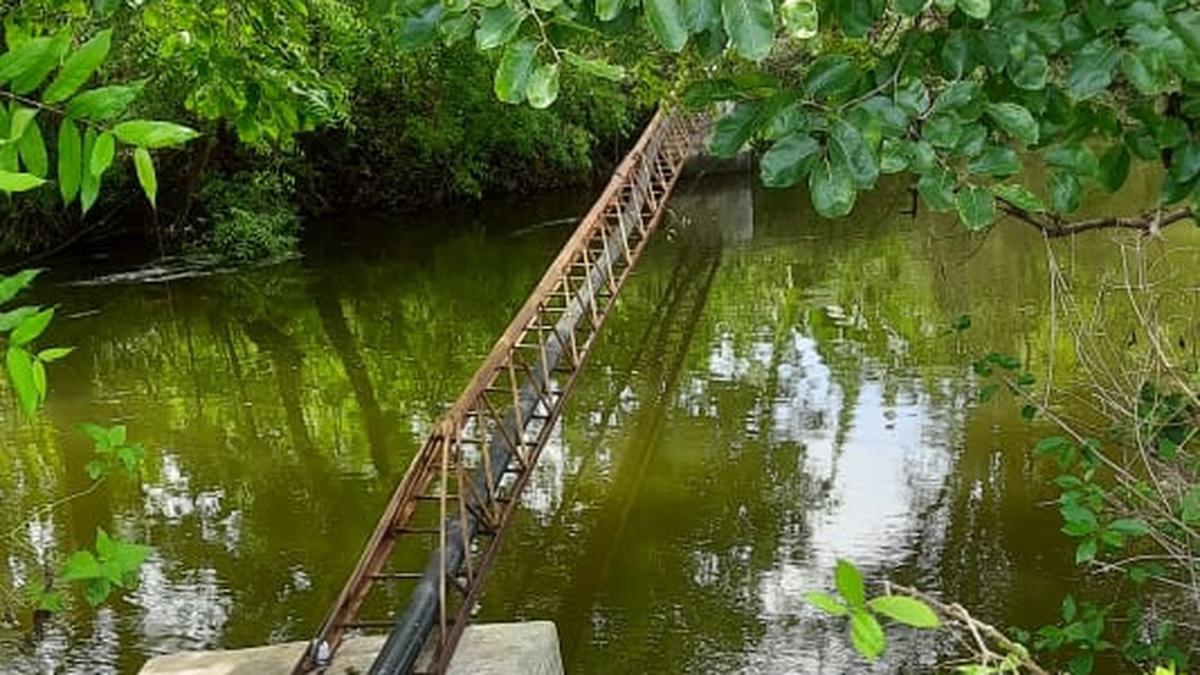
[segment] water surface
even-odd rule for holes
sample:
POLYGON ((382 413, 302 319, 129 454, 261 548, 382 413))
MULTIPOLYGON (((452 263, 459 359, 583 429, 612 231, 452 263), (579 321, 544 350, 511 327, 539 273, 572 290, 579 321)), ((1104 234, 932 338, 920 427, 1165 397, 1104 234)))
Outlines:
MULTIPOLYGON (((903 216, 909 197, 899 181, 869 196, 848 220, 828 223, 813 216, 801 191, 761 191, 745 176, 691 181, 672 202, 670 218, 627 286, 528 491, 479 611, 482 620, 549 619, 557 622, 569 673, 862 672, 869 668, 849 655, 838 623, 820 618, 801 598, 806 591, 828 587, 837 557, 852 559, 872 576, 914 583, 963 603, 999 626, 1053 621, 1062 595, 1075 583, 1069 543, 1060 536, 1047 473, 1027 453, 1035 434, 1008 400, 978 406, 969 359, 994 348, 1045 369, 1050 333, 1045 245, 1031 229, 1009 222, 985 236, 967 236, 944 220, 903 216), (960 336, 949 327, 965 313, 974 326, 960 336)), ((38 299, 61 307, 47 340, 79 349, 51 370, 49 403, 40 419, 22 421, 9 401, 0 410, 0 530, 14 535, 0 544, 0 589, 29 580, 45 562, 92 541, 97 526, 156 547, 134 590, 92 611, 76 596, 39 641, 28 641, 26 609, 0 622, 0 672, 128 673, 154 654, 307 638, 337 593, 391 489, 441 411, 452 401, 571 230, 556 220, 583 213, 591 195, 559 195, 468 210, 328 224, 296 260, 236 272, 181 261, 61 260, 38 286, 38 299), (148 452, 142 481, 117 480, 47 516, 23 522, 36 507, 86 487, 90 445, 74 428, 85 421, 122 422, 148 452)), ((1118 257, 1108 234, 1054 247, 1084 286, 1110 273, 1118 257)), ((946 655, 937 641, 900 632, 882 672, 927 669, 946 655)), ((1197 270, 1196 233, 1181 228, 1167 239, 1187 269, 1197 270)))

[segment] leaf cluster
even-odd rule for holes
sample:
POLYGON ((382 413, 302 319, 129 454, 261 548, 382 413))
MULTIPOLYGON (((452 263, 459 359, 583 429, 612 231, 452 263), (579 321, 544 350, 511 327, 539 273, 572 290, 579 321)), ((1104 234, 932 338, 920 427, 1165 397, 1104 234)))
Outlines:
POLYGON ((895 595, 884 595, 867 599, 862 575, 852 563, 840 559, 835 569, 836 596, 823 592, 810 592, 804 597, 810 604, 821 611, 832 616, 849 618, 849 635, 851 643, 857 652, 869 661, 876 661, 883 653, 888 643, 879 617, 886 618, 903 625, 923 629, 937 628, 942 624, 935 612, 926 604, 918 599, 895 595))
POLYGON ((61 567, 59 578, 66 582, 80 586, 89 605, 96 606, 104 602, 115 588, 130 588, 136 581, 138 568, 153 551, 150 547, 113 538, 102 529, 97 528, 95 550, 82 549, 69 556, 61 567))
POLYGON ((68 30, 62 29, 45 35, 8 31, 8 49, 0 55, 0 99, 9 99, 7 106, 0 100, 0 192, 11 194, 37 189, 55 176, 64 207, 78 201, 85 215, 98 200, 102 181, 123 146, 129 148, 134 157, 136 174, 147 199, 154 205, 157 198, 157 178, 150 150, 182 146, 199 135, 191 128, 170 122, 123 118, 144 84, 114 84, 84 89, 108 58, 114 36, 111 30, 101 30, 76 47, 68 30), (53 154, 46 139, 53 132, 53 154))

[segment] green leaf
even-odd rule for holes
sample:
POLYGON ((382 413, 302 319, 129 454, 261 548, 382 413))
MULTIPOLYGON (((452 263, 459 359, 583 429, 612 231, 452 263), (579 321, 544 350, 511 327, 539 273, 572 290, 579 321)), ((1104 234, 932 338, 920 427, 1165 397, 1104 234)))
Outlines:
POLYGON ((1038 53, 1033 53, 1022 59, 1016 59, 1010 60, 1008 67, 1009 76, 1014 85, 1021 89, 1036 91, 1044 89, 1046 85, 1049 68, 1049 62, 1045 55, 1038 53))
POLYGON ((397 39, 398 46, 401 51, 413 51, 425 48, 430 45, 437 39, 439 24, 444 13, 444 8, 441 2, 434 2, 413 15, 405 17, 401 24, 397 39))
POLYGON ((942 212, 949 211, 955 208, 956 204, 955 195, 956 183, 954 175, 944 169, 937 169, 922 176, 918 181, 918 192, 926 204, 930 208, 935 211, 942 212))
POLYGON ((861 73, 849 58, 839 54, 831 54, 817 58, 809 68, 804 77, 804 90, 809 97, 817 99, 829 99, 841 97, 853 90, 859 79, 861 73))
POLYGON ((886 647, 886 640, 883 630, 874 616, 864 610, 855 610, 851 612, 850 631, 852 645, 863 657, 871 661, 877 660, 886 647))
POLYGON ((96 452, 102 454, 111 450, 108 438, 108 431, 105 427, 92 423, 84 423, 78 426, 79 431, 92 440, 96 446, 96 452))
POLYGON ((830 135, 834 150, 843 156, 846 164, 851 170, 856 186, 861 189, 868 189, 873 187, 879 175, 879 169, 873 153, 858 128, 844 120, 839 119, 833 122, 830 135))
POLYGON ((1061 616, 1065 622, 1072 622, 1077 614, 1077 605, 1074 599, 1070 594, 1063 599, 1061 609, 1061 616))
POLYGON ((1067 438, 1060 436, 1050 436, 1039 439, 1035 444, 1034 449, 1035 454, 1039 456, 1056 455, 1073 448, 1074 444, 1067 438))
POLYGON ((865 591, 863 579, 857 568, 848 561, 839 559, 835 569, 835 585, 841 595, 852 608, 859 608, 865 605, 865 591))
POLYGON ((985 108, 988 115, 1002 131, 1028 145, 1032 145, 1038 143, 1039 133, 1038 126, 1029 110, 1019 104, 1008 102, 990 103, 985 108))
MULTIPOLYGON (((12 78, 11 87, 13 93, 20 95, 29 94, 38 88, 58 63, 70 46, 70 33, 64 30, 49 38, 39 38, 31 40, 14 51, 18 51, 32 44, 39 44, 40 48, 26 66, 12 78)), ((0 64, 0 85, 5 81, 4 64, 0 64)))
POLYGON ((69 206, 75 199, 79 190, 82 174, 82 144, 76 124, 69 118, 64 118, 60 126, 58 136, 58 183, 64 206, 69 206))
POLYGON ((788 187, 802 182, 811 170, 820 149, 820 144, 808 134, 792 134, 777 141, 760 159, 760 174, 763 184, 769 187, 788 187))
POLYGON ((559 67, 557 63, 540 65, 531 75, 526 88, 526 95, 531 106, 536 109, 544 109, 552 105, 559 95, 559 67))
POLYGON ((96 135, 94 129, 88 128, 85 132, 82 147, 81 159, 82 171, 80 190, 81 212, 85 215, 95 203, 99 194, 100 182, 99 177, 90 171, 91 158, 96 141, 96 135))
POLYGON ((960 81, 948 85, 937 98, 934 105, 936 112, 947 112, 957 110, 967 105, 979 95, 982 89, 980 83, 969 81, 960 81))
POLYGON ((1080 208, 1082 189, 1081 183, 1076 175, 1068 171, 1056 171, 1050 174, 1048 183, 1050 196, 1051 207, 1056 213, 1065 214, 1073 212, 1080 208))
POLYGON ((1167 71, 1164 60, 1158 52, 1148 52, 1143 55, 1134 51, 1124 53, 1120 64, 1120 68, 1126 79, 1144 96, 1155 96, 1161 93, 1167 83, 1167 71))
POLYGON ((33 372, 33 360, 27 351, 20 347, 10 345, 6 354, 6 366, 10 383, 17 395, 18 402, 23 412, 27 415, 31 415, 35 412, 39 399, 38 391, 33 372))
POLYGON ((912 79, 906 84, 901 86, 895 95, 895 103, 911 116, 918 116, 924 114, 930 103, 930 98, 928 90, 924 83, 919 79, 912 79))
POLYGON ((968 230, 977 231, 985 229, 995 220, 996 214, 995 200, 991 192, 987 188, 976 186, 971 186, 959 191, 956 195, 956 204, 959 217, 968 230))
POLYGON ((124 444, 127 439, 127 429, 125 425, 121 424, 110 426, 106 431, 109 444, 115 447, 124 444))
POLYGON ((179 146, 187 143, 200 135, 197 131, 185 126, 169 122, 142 120, 134 120, 117 124, 112 130, 112 134, 123 143, 149 149, 156 149, 179 146))
POLYGON ((32 360, 32 371, 34 384, 38 399, 39 404, 45 401, 47 390, 47 379, 44 364, 37 360, 32 360))
POLYGON ((28 40, 0 56, 0 86, 6 84, 31 72, 46 66, 52 68, 56 58, 50 50, 54 38, 48 37, 42 37, 28 40))
POLYGON ((991 4, 990 0, 957 0, 957 5, 967 16, 977 19, 986 19, 991 12, 991 4))
POLYGON ((501 4, 495 7, 486 8, 481 13, 479 25, 475 33, 476 46, 482 50, 489 50, 506 44, 515 36, 526 16, 526 12, 514 10, 506 4, 501 4))
POLYGON ((696 34, 721 26, 721 17, 720 0, 681 0, 681 6, 685 25, 691 33, 696 34))
POLYGON ((1150 528, 1145 520, 1134 518, 1124 518, 1112 521, 1108 526, 1107 529, 1129 536, 1144 536, 1150 534, 1150 528))
MULTIPOLYGON (((107 578, 100 577, 87 582, 84 586, 84 596, 85 600, 90 606, 95 607, 101 604, 107 599, 111 592, 111 583, 107 578)), ((102 573, 104 568, 101 568, 102 573)))
POLYGON ((978 60, 991 71, 1000 72, 1004 70, 1011 58, 1008 35, 1001 30, 989 28, 974 32, 972 38, 972 51, 978 60))
POLYGON ((943 69, 951 79, 961 79, 972 71, 974 66, 970 41, 966 32, 960 28, 952 31, 943 41, 939 56, 943 69))
POLYGON ((757 101, 737 104, 733 110, 716 121, 713 130, 710 151, 718 157, 729 157, 735 155, 749 140, 756 130, 763 104, 757 101))
POLYGON ((1114 71, 1121 59, 1122 51, 1108 38, 1100 38, 1085 46, 1073 58, 1067 78, 1067 90, 1075 100, 1085 100, 1106 89, 1111 83, 1114 71))
POLYGON ((1090 149, 1082 145, 1057 145, 1046 150, 1044 154, 1045 161, 1049 166, 1068 169, 1078 176, 1093 176, 1097 174, 1099 167, 1098 160, 1090 149))
POLYGON ((1082 541, 1078 546, 1076 550, 1075 563, 1080 564, 1094 560, 1097 554, 1098 542, 1096 538, 1092 537, 1082 541))
POLYGON ((10 120, 9 135, 9 141, 17 141, 22 138, 28 128, 33 124, 37 114, 37 110, 23 106, 18 105, 14 105, 10 120))
POLYGON ((45 180, 33 174, 4 171, 0 171, 0 192, 11 193, 25 192, 39 187, 45 183, 45 180))
POLYGON ((54 308, 49 308, 26 317, 20 321, 9 337, 10 344, 21 346, 27 345, 43 333, 48 326, 54 315, 54 308))
POLYGON ((760 61, 769 55, 774 41, 773 8, 771 0, 721 0, 721 10, 725 31, 729 35, 736 52, 744 58, 754 61, 760 61))
POLYGON ((533 39, 524 39, 511 43, 506 47, 497 67, 494 80, 494 93, 499 100, 510 104, 522 103, 525 99, 527 86, 534 67, 534 60, 538 44, 533 39))
POLYGON ((117 541, 113 559, 118 565, 123 574, 131 576, 153 552, 152 547, 120 541, 117 541))
POLYGON ((135 85, 121 85, 101 87, 78 94, 68 102, 66 110, 69 116, 76 119, 98 122, 108 121, 121 115, 137 97, 141 93, 142 84, 135 85))
POLYGON ((1175 149, 1170 170, 1173 180, 1179 183, 1187 183, 1200 174, 1200 145, 1193 140, 1175 149))
POLYGON ((9 276, 0 276, 0 304, 6 303, 13 299, 19 292, 29 286, 36 277, 40 274, 41 270, 33 269, 26 269, 9 276))
POLYGON ((926 603, 916 599, 902 596, 881 596, 871 600, 866 604, 872 611, 906 625, 918 628, 937 628, 942 624, 934 612, 926 603))
POLYGON ((957 116, 949 114, 938 114, 926 122, 922 128, 922 138, 935 147, 946 149, 953 148, 958 144, 964 133, 964 126, 957 116))
POLYGON ((455 45, 470 36, 475 26, 474 18, 468 13, 464 13, 444 19, 438 24, 437 29, 443 46, 448 47, 455 45))
POLYGON ((59 347, 55 348, 48 348, 38 353, 36 357, 38 361, 45 363, 51 363, 65 357, 74 351, 73 347, 59 347))
POLYGON ((1016 174, 1020 169, 1020 163, 1015 151, 1008 147, 992 145, 986 148, 982 154, 968 164, 968 170, 973 173, 984 174, 1000 178, 1006 177, 1016 174))
POLYGON ((886 138, 882 142, 880 162, 880 172, 886 174, 894 174, 908 169, 913 155, 913 147, 912 142, 886 138))
POLYGON ((134 154, 136 174, 144 193, 152 206, 156 208, 157 182, 155 167, 150 153, 144 148, 138 147, 134 154))
POLYGON ((55 104, 70 98, 94 73, 107 57, 111 46, 112 30, 104 30, 85 43, 66 60, 57 77, 43 93, 43 102, 50 104, 55 104))
POLYGON ((810 592, 805 595, 805 600, 816 608, 828 614, 835 616, 842 616, 848 613, 849 609, 836 598, 828 593, 818 592, 810 592))
POLYGON ((688 36, 679 7, 678 0, 643 0, 643 10, 651 31, 661 45, 671 52, 680 52, 686 44, 688 36))
POLYGON ((625 76, 625 70, 622 66, 612 64, 602 59, 591 59, 580 56, 572 52, 566 52, 566 59, 567 63, 587 74, 614 82, 621 82, 625 76))
POLYGON ((1200 56, 1200 13, 1192 10, 1174 11, 1168 14, 1168 23, 1171 29, 1194 55, 1200 56))
POLYGON ((89 162, 89 171, 99 180, 111 165, 115 156, 115 140, 112 134, 106 132, 101 134, 96 140, 91 155, 89 162))
POLYGON ((597 0, 596 5, 596 10, 597 18, 601 21, 611 21, 619 15, 622 8, 622 0, 597 0))
POLYGON ((1129 175, 1131 163, 1131 154, 1125 145, 1118 143, 1107 150, 1099 161, 1099 183, 1109 193, 1115 192, 1123 186, 1129 175))
POLYGON ((28 172, 40 178, 44 178, 48 176, 49 162, 44 140, 39 125, 33 121, 22 135, 18 144, 20 157, 28 172))
POLYGON ((872 28, 884 4, 869 0, 834 0, 831 5, 843 33, 848 37, 859 38, 866 36, 872 28))
POLYGON ((41 308, 33 306, 23 306, 12 310, 0 313, 0 332, 7 332, 13 329, 25 318, 37 312, 41 308))
POLYGON ((1024 186, 1012 184, 992 186, 993 194, 1016 207, 1031 213, 1043 213, 1046 209, 1044 202, 1024 186))
POLYGON ((853 174, 842 158, 836 153, 816 163, 809 175, 809 184, 810 198, 815 209, 822 217, 835 218, 847 215, 853 209, 856 193, 853 174))
POLYGON ((103 577, 103 571, 99 562, 91 551, 81 550, 70 555, 64 563, 60 571, 60 576, 63 581, 72 582, 87 581, 103 577))

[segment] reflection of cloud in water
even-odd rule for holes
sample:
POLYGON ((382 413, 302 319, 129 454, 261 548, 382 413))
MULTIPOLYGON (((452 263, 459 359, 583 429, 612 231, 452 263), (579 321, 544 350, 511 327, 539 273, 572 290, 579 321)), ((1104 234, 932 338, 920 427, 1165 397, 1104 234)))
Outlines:
MULTIPOLYGON (((769 336, 758 336, 749 345, 736 346, 728 333, 718 336, 709 354, 708 379, 752 386, 777 357, 768 420, 749 419, 749 425, 767 424, 767 444, 774 449, 795 442, 806 449, 800 458, 806 474, 827 493, 805 515, 807 532, 803 535, 785 529, 775 565, 753 581, 762 612, 763 636, 748 647, 740 666, 743 672, 841 673, 866 667, 850 651, 842 622, 825 620, 802 599, 807 591, 830 588, 837 558, 849 559, 865 570, 902 565, 911 551, 911 539, 926 528, 922 513, 930 508, 953 466, 948 450, 957 413, 945 411, 913 382, 885 374, 885 366, 855 357, 863 372, 852 374, 860 389, 849 397, 813 339, 794 328, 780 355, 773 355, 769 336), (854 420, 846 429, 835 428, 839 420, 854 420)), ((898 635, 891 655, 910 664, 933 660, 936 652, 925 643, 898 635)), ((697 550, 691 574, 698 585, 707 585, 721 576, 717 554, 697 550)), ((705 413, 695 401, 704 385, 690 384, 689 414, 705 413)), ((897 660, 877 666, 875 672, 893 672, 897 660)), ((938 556, 938 551, 924 550, 922 556, 938 556)))
POLYGON ((147 653, 170 653, 176 651, 210 648, 218 645, 232 604, 232 597, 219 579, 215 570, 204 568, 173 573, 174 579, 168 577, 168 564, 160 557, 154 554, 141 569, 139 586, 130 596, 130 601, 142 608, 139 624, 139 649, 147 653))
POLYGON ((161 458, 161 482, 144 485, 144 510, 147 516, 161 518, 169 523, 177 524, 187 517, 195 516, 199 522, 202 541, 219 544, 231 553, 237 549, 241 536, 241 512, 236 510, 224 515, 225 490, 221 488, 193 492, 189 478, 181 469, 178 458, 172 454, 164 453, 161 458))
POLYGON ((118 627, 118 617, 111 607, 100 607, 89 620, 91 631, 85 635, 76 633, 84 624, 69 625, 60 617, 53 618, 45 628, 44 638, 36 643, 32 651, 9 655, 6 650, 16 646, 0 643, 0 665, 11 670, 0 669, 3 673, 52 673, 64 675, 113 675, 120 672, 117 665, 118 627))
POLYGON ((562 500, 566 479, 578 472, 578 457, 573 460, 563 434, 563 421, 561 417, 557 421, 541 453, 532 475, 521 496, 521 508, 531 512, 542 522, 547 522, 553 516, 562 500))

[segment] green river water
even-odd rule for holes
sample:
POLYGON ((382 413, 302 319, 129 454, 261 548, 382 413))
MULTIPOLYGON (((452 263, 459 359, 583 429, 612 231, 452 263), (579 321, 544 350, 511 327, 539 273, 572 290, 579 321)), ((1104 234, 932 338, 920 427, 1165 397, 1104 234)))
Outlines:
MULTIPOLYGON (((670 216, 631 279, 527 491, 480 608, 479 620, 550 619, 557 623, 569 673, 838 673, 870 670, 850 654, 839 623, 823 619, 801 599, 806 591, 829 587, 836 558, 850 558, 871 576, 914 583, 962 603, 999 626, 1054 621, 1062 595, 1076 583, 1070 542, 1060 535, 1048 473, 1027 451, 1036 434, 1007 399, 977 406, 969 356, 993 350, 1019 355, 1044 372, 1050 333, 1045 245, 1029 227, 1007 221, 985 236, 967 236, 950 223, 902 216, 909 197, 898 182, 867 197, 849 220, 825 223, 811 214, 803 191, 761 191, 745 176, 688 181, 673 200, 670 216), (974 325, 959 338, 948 328, 965 313, 974 325)), ((38 420, 22 420, 8 399, 0 407, 0 519, 0 589, 35 575, 37 563, 91 542, 97 526, 155 547, 135 589, 92 611, 76 596, 37 641, 27 640, 28 612, 0 610, 0 673, 133 673, 150 656, 184 649, 233 648, 308 637, 337 593, 396 481, 441 411, 452 401, 571 230, 555 220, 583 213, 592 196, 582 191, 398 218, 326 224, 297 259, 252 269, 226 270, 173 259, 148 264, 127 258, 54 260, 34 295, 60 308, 48 340, 79 349, 51 369, 49 402, 38 420), (22 522, 36 507, 86 487, 90 443, 74 429, 84 421, 123 422, 148 451, 143 481, 117 480, 49 515, 22 522)), ((1118 266, 1113 234, 1102 233, 1054 247, 1084 287, 1118 266)), ((946 655, 947 644, 901 631, 877 672, 926 671, 946 655)), ((1186 287, 1199 281, 1196 229, 1181 224, 1168 237, 1186 287)))

